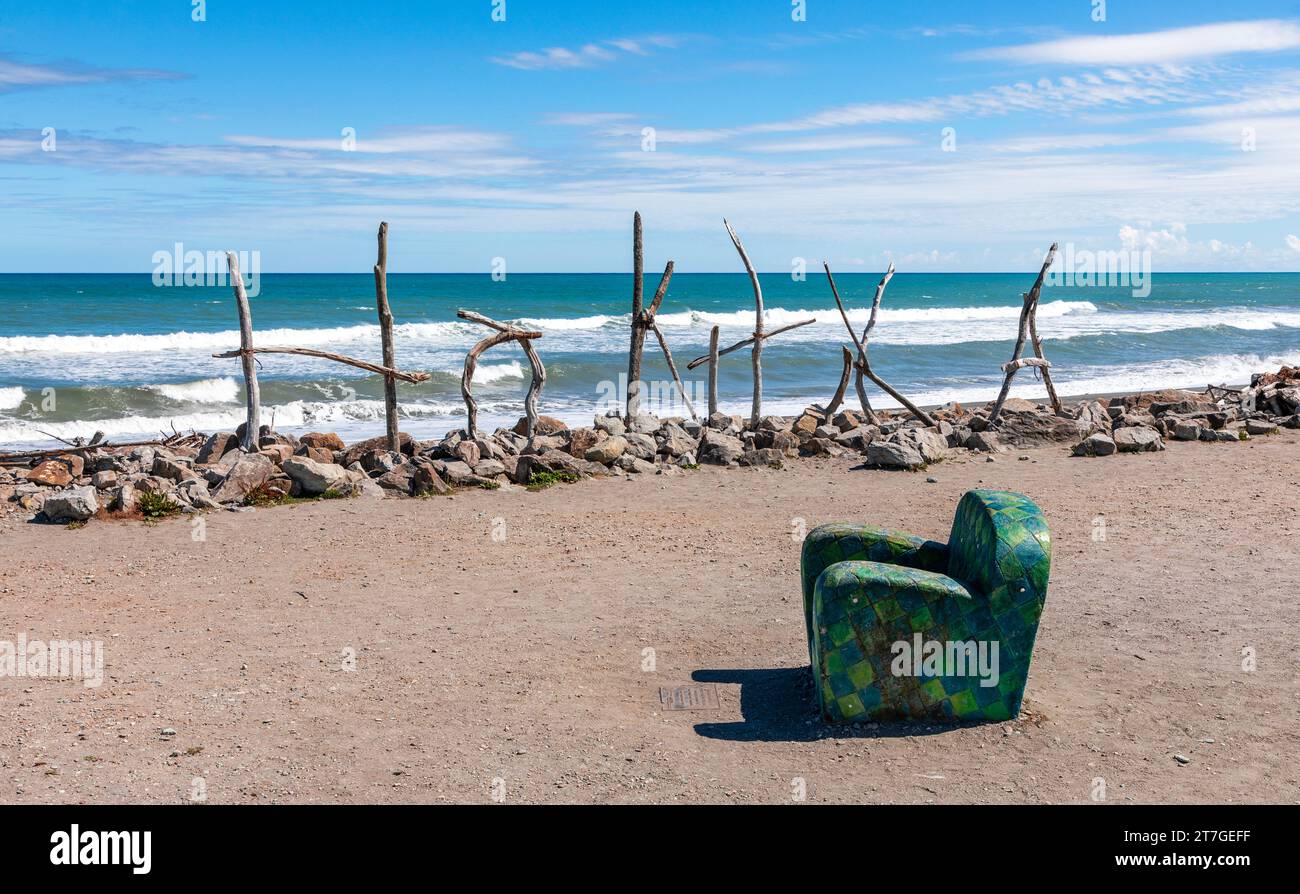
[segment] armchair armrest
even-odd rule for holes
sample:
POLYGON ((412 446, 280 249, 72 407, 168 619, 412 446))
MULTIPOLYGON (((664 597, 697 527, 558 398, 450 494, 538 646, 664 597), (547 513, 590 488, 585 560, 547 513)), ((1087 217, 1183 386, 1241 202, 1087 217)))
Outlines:
POLYGON ((818 526, 806 534, 801 554, 802 599, 809 640, 810 660, 813 660, 812 619, 813 596, 817 579, 826 568, 841 561, 868 561, 885 563, 943 574, 948 572, 949 554, 946 544, 901 532, 853 523, 832 523, 818 526))

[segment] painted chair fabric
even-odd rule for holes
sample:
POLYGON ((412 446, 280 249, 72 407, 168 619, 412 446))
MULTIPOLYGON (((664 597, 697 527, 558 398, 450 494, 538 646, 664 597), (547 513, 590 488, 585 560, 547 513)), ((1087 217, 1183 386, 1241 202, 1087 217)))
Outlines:
POLYGON ((1042 512, 1028 497, 1014 492, 980 489, 967 492, 958 504, 948 544, 863 525, 840 523, 821 525, 807 534, 802 551, 803 601, 814 684, 822 717, 828 722, 906 719, 952 721, 1012 719, 1019 713, 1039 619, 1045 603, 1050 564, 1050 536, 1042 512), (934 643, 984 643, 987 655, 996 646, 996 674, 954 673, 962 665, 950 663, 920 668, 921 673, 896 673, 898 644, 934 643))

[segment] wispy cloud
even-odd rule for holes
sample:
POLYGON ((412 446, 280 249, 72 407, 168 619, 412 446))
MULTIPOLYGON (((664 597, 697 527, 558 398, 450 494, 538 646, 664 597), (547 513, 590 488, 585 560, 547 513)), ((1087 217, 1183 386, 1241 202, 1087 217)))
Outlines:
POLYGON ((783 141, 764 142, 756 143, 748 147, 751 151, 763 153, 798 153, 829 152, 860 149, 905 146, 916 142, 904 137, 877 135, 860 135, 858 136, 820 137, 803 138, 783 141))
POLYGON ((1023 64, 1132 65, 1177 63, 1243 53, 1270 53, 1300 48, 1300 24, 1288 20, 1271 19, 1220 23, 1125 35, 1101 35, 1067 38, 971 51, 958 57, 969 60, 1000 61, 1023 64))
POLYGON ((103 83, 133 80, 175 80, 186 77, 179 73, 143 68, 121 69, 92 68, 69 63, 45 64, 23 63, 8 57, 0 57, 0 94, 21 89, 103 83))
POLYGON ((489 62, 522 70, 558 70, 588 68, 631 56, 647 56, 657 49, 673 48, 680 45, 683 39, 672 35, 647 35, 649 36, 616 38, 586 44, 575 48, 551 47, 538 51, 524 51, 502 56, 489 57, 489 62))

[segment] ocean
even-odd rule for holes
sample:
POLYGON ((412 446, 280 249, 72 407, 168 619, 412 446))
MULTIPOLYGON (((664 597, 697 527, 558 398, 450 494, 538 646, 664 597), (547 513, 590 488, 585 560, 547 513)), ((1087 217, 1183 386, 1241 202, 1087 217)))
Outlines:
MULTIPOLYGON (((118 441, 176 430, 229 431, 243 419, 243 386, 238 362, 210 356, 239 346, 235 301, 225 286, 155 286, 149 274, 0 274, 0 448, 47 445, 100 431, 118 441)), ((1146 298, 1117 287, 1050 286, 1043 291, 1037 322, 1061 395, 1243 383, 1254 371, 1300 364, 1300 273, 1156 274, 1146 298)), ((540 412, 587 425, 596 410, 620 405, 628 354, 631 283, 629 274, 512 274, 499 283, 486 274, 389 274, 398 367, 433 374, 425 384, 397 386, 403 430, 425 439, 465 425, 459 379, 466 351, 489 330, 455 319, 459 307, 543 331, 536 347, 548 373, 540 412)), ((1032 285, 1036 271, 990 274, 897 274, 890 283, 870 347, 873 369, 918 404, 981 403, 995 397, 1015 339, 1022 292, 1032 285)), ((765 411, 787 414, 830 398, 838 382, 847 335, 823 275, 810 269, 804 282, 786 272, 762 274, 768 329, 813 316, 817 323, 771 338, 763 351, 765 411)), ((252 308, 256 344, 314 347, 380 362, 373 279, 369 274, 263 274, 252 308)), ((351 441, 383 430, 383 380, 360 370, 309 357, 259 354, 263 415, 281 431, 331 430, 351 441)), ((710 328, 718 324, 723 348, 753 332, 753 298, 745 274, 675 274, 658 318, 692 398, 703 412, 707 366, 686 372, 689 360, 707 352, 710 328)), ((493 347, 481 358, 473 387, 484 429, 513 423, 521 414, 530 369, 517 344, 493 347)), ((720 360, 720 409, 748 414, 751 397, 750 354, 747 349, 720 360)), ((652 334, 644 347, 649 409, 664 415, 685 413, 652 334)), ((835 277, 856 328, 864 325, 880 273, 840 273, 835 277)), ((1030 369, 1018 375, 1011 394, 1034 399, 1046 394, 1030 369)), ((646 275, 647 302, 658 283, 658 271, 646 275)), ((872 387, 873 405, 896 406, 872 387)), ((857 405, 851 384, 846 404, 857 405)))

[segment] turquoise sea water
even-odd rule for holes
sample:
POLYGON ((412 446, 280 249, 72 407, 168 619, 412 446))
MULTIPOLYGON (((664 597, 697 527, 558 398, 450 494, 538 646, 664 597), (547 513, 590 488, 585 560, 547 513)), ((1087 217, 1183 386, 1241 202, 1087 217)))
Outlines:
MULTIPOLYGON (((243 397, 238 362, 210 356, 239 346, 233 292, 226 286, 155 287, 149 274, 0 274, 0 446, 43 443, 101 431, 118 438, 169 430, 232 428, 242 417, 243 397)), ((1251 372, 1300 362, 1300 274, 1154 274, 1150 296, 1134 297, 1130 288, 1063 286, 1045 288, 1037 319, 1059 392, 1066 394, 1244 382, 1251 372)), ((537 347, 548 374, 540 410, 570 421, 587 421, 602 402, 616 401, 627 363, 631 278, 628 274, 510 274, 505 282, 471 274, 398 274, 388 277, 399 367, 433 373, 431 382, 398 386, 404 429, 424 438, 464 425, 459 379, 466 350, 488 331, 454 317, 460 307, 543 330, 537 347)), ((872 344, 873 367, 919 403, 984 402, 995 395, 1015 338, 1021 295, 1035 277, 1033 271, 1007 274, 896 274, 888 289, 872 344)), ((264 274, 252 304, 256 343, 322 348, 379 362, 380 349, 371 275, 264 274)), ((838 381, 846 334, 823 275, 810 270, 805 282, 777 272, 762 276, 769 329, 812 316, 819 322, 772 339, 764 352, 765 407, 786 413, 829 397, 838 381)), ((382 430, 382 380, 358 370, 308 358, 263 354, 260 373, 264 410, 282 430, 330 429, 353 438, 382 430)), ((705 367, 686 374, 685 363, 707 350, 710 327, 720 325, 722 346, 748 336, 754 326, 753 295, 743 273, 675 275, 658 319, 694 397, 704 402, 705 367)), ((530 370, 518 346, 504 345, 484 354, 474 383, 483 425, 493 426, 519 416, 530 370)), ((751 376, 747 351, 723 358, 718 376, 723 410, 749 411, 751 376)), ((684 412, 652 336, 647 342, 644 375, 664 414, 684 412)), ((879 273, 837 273, 837 282, 858 330, 864 325, 879 273)), ((1012 393, 1033 398, 1044 391, 1026 371, 1012 393)), ((647 299, 658 282, 658 272, 647 276, 647 299)), ((871 395, 879 407, 893 405, 884 395, 871 395)))

